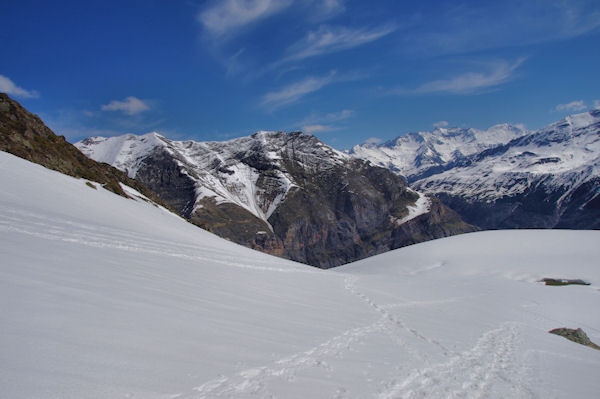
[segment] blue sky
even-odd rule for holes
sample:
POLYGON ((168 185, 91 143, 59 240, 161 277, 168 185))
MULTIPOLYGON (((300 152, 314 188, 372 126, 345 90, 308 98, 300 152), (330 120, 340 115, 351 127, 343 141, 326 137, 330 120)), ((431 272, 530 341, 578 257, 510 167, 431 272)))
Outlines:
POLYGON ((250 134, 258 130, 303 130, 342 150, 372 138, 386 140, 411 131, 430 130, 436 125, 484 128, 505 121, 536 129, 570 114, 600 106, 600 4, 597 0, 539 1, 372 1, 330 0, 110 1, 24 1, 0 2, 0 88, 38 115, 56 132, 73 141, 91 136, 157 131, 173 139, 225 140, 250 134))

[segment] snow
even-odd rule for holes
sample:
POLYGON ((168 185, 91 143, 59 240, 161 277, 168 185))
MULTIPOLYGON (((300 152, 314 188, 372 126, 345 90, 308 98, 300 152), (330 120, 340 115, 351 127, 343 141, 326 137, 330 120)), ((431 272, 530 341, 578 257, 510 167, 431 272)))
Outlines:
POLYGON ((429 212, 431 203, 430 199, 426 197, 423 193, 418 192, 408 189, 411 191, 419 195, 419 198, 415 202, 415 204, 411 206, 411 205, 407 206, 408 212, 406 216, 396 222, 400 225, 405 223, 415 218, 416 217, 429 212))
POLYGON ((75 144, 86 156, 90 157, 99 162, 104 162, 112 165, 128 173, 129 177, 135 178, 142 160, 158 147, 165 147, 164 137, 155 132, 139 136, 129 134, 111 138, 97 137, 89 138, 75 144))
POLYGON ((518 125, 501 124, 493 126, 486 130, 453 128, 437 128, 430 132, 421 132, 408 134, 377 146, 370 144, 358 145, 352 148, 351 154, 356 157, 369 160, 377 165, 389 168, 404 176, 410 177, 418 174, 430 168, 461 159, 468 156, 507 142, 513 139, 523 136, 526 132, 524 128, 518 125))
POLYGON ((369 145, 355 146, 352 151, 354 156, 369 160, 375 164, 389 168, 397 173, 408 177, 412 188, 431 195, 446 194, 472 201, 494 202, 501 198, 515 196, 541 185, 547 193, 560 192, 557 201, 559 205, 585 184, 600 177, 600 109, 573 115, 536 131, 526 131, 522 126, 505 124, 493 126, 486 130, 449 128, 438 128, 431 132, 412 133, 378 146, 369 145))
MULTIPOLYGON (((268 219, 285 198, 290 189, 297 186, 283 165, 284 152, 288 150, 286 133, 281 132, 259 131, 253 135, 221 142, 174 141, 154 133, 139 136, 127 135, 108 138, 94 137, 74 144, 87 156, 99 162, 107 162, 134 177, 142 162, 157 148, 161 148, 170 153, 182 172, 191 178, 196 186, 196 201, 193 210, 201 209, 201 199, 212 198, 216 204, 231 203, 238 205, 266 223, 271 229, 268 219), (268 178, 270 187, 276 191, 265 193, 258 182, 262 171, 245 162, 239 161, 249 157, 264 158, 274 166, 268 178)), ((349 156, 324 145, 315 145, 316 139, 311 136, 303 136, 300 141, 309 141, 308 145, 303 142, 294 147, 294 151, 307 163, 307 167, 331 167, 347 160, 349 156)))
POLYGON ((419 244, 325 271, 246 249, 212 235, 147 202, 127 199, 41 167, 0 151, 0 396, 8 398, 179 398, 405 398, 472 397, 595 398, 600 387, 596 372, 600 366, 600 353, 547 332, 556 327, 583 328, 593 342, 600 343, 600 270, 598 266, 600 231, 497 231, 473 233, 419 244), (589 286, 547 287, 536 281, 544 277, 582 279, 593 283, 589 286))
POLYGON ((438 174, 416 181, 412 186, 429 194, 445 193, 470 199, 482 199, 491 202, 503 197, 508 197, 523 193, 530 187, 543 183, 547 191, 565 191, 558 201, 562 201, 584 184, 600 176, 600 137, 599 133, 600 111, 574 115, 538 131, 532 132, 513 142, 503 152, 485 157, 466 166, 455 167, 438 174))

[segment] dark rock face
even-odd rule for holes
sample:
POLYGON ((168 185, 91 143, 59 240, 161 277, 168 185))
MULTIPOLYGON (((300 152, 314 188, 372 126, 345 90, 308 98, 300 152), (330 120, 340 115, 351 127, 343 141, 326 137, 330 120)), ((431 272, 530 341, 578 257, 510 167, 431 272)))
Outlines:
MULTIPOLYGON (((235 241, 265 252, 322 268, 329 268, 418 242, 475 230, 472 226, 467 225, 451 210, 436 202, 432 211, 399 226, 392 221, 407 216, 407 205, 412 205, 419 196, 408 189, 402 178, 383 168, 374 167, 363 161, 353 160, 328 168, 308 168, 304 166, 312 163, 295 151, 285 152, 282 167, 299 186, 292 189, 268 220, 272 231, 265 223, 261 224, 259 219, 240 215, 231 223, 222 225, 223 218, 208 220, 205 208, 191 219, 210 226, 211 231, 235 241), (232 232, 231 225, 239 227, 232 232)), ((272 167, 260 162, 261 170, 268 172, 272 167)), ((260 186, 268 193, 268 183, 260 186)), ((269 177, 261 175, 260 180, 268 181, 269 177)), ((251 157, 252 163, 259 157, 251 157)), ((231 209, 226 213, 235 215, 231 209)), ((302 141, 309 136, 301 136, 302 141)))
POLYGON ((517 195, 504 197, 490 202, 443 193, 439 193, 435 196, 451 208, 458 212, 466 222, 484 229, 544 228, 575 229, 600 229, 600 199, 596 194, 600 187, 600 179, 593 179, 578 187, 573 193, 567 193, 568 187, 556 188, 546 187, 542 182, 517 195))
POLYGON ((294 190, 269 219, 275 234, 284 244, 283 255, 291 259, 325 268, 332 267, 408 245, 473 230, 459 218, 457 214, 435 200, 430 211, 398 226, 394 221, 407 215, 407 206, 417 201, 418 195, 407 189, 404 180, 385 169, 372 166, 361 160, 352 160, 346 165, 318 174, 304 174, 305 188, 294 190))
POLYGON ((39 117, 29 112, 18 103, 10 98, 4 93, 0 93, 0 150, 5 151, 30 161, 65 174, 94 181, 102 184, 106 189, 123 196, 127 196, 119 184, 120 182, 133 188, 155 201, 162 203, 157 196, 144 186, 121 171, 109 165, 96 162, 90 159, 83 154, 74 146, 66 141, 63 136, 57 136, 43 123, 39 117))
POLYGON ((162 200, 170 205, 172 209, 184 217, 189 218, 193 209, 195 197, 195 184, 191 177, 183 173, 174 161, 172 157, 162 149, 159 148, 143 161, 143 165, 136 175, 136 179, 156 193, 162 200))
MULTIPOLYGON (((438 200, 432 199, 431 209, 429 213, 422 215, 402 225, 395 229, 392 235, 392 242, 391 247, 397 248, 441 237, 446 237, 458 234, 465 231, 465 223, 458 213, 443 204, 438 200)), ((471 225, 467 231, 474 231, 479 230, 471 225)))

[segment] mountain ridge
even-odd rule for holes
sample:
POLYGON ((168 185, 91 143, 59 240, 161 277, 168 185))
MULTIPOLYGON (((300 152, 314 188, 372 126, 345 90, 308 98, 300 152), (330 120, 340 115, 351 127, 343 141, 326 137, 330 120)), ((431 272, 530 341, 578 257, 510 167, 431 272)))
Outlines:
POLYGON ((384 168, 376 167, 326 145, 313 136, 297 132, 260 131, 249 136, 222 142, 174 141, 153 133, 141 136, 126 135, 108 138, 95 137, 83 140, 75 144, 82 152, 99 161, 110 162, 146 184, 180 213, 198 225, 241 244, 273 254, 322 267, 330 267, 417 242, 468 231, 473 229, 437 200, 426 199, 407 187, 403 179, 384 168))
POLYGON ((372 153, 372 161, 381 163, 382 155, 377 156, 378 151, 390 157, 412 155, 405 163, 413 166, 404 170, 412 187, 437 197, 459 213, 468 222, 483 228, 600 228, 599 198, 600 190, 600 109, 587 112, 568 116, 541 129, 522 133, 507 141, 488 146, 480 151, 446 160, 426 169, 421 169, 415 164, 419 154, 401 148, 392 155, 381 147, 369 146, 367 152, 357 148, 353 155, 368 159, 372 153))

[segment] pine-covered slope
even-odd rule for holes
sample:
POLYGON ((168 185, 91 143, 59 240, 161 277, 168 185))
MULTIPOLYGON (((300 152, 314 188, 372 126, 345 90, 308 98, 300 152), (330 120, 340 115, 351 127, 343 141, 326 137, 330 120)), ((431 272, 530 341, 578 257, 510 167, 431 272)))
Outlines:
POLYGON ((324 144, 312 136, 296 132, 259 132, 251 136, 223 142, 172 141, 153 132, 142 136, 128 135, 109 138, 93 137, 75 144, 83 153, 98 161, 110 163, 144 183, 180 213, 195 223, 233 241, 273 254, 320 267, 331 267, 413 243, 473 230, 453 212, 435 200, 428 199, 409 189, 401 178, 384 168, 375 167, 364 161, 355 159, 324 144))
MULTIPOLYGON (((446 158, 433 169, 408 168, 404 170, 413 188, 435 196, 460 213, 464 220, 483 228, 600 228, 600 109, 570 116, 539 130, 520 134, 509 140, 494 145, 482 144, 483 150, 458 158, 446 158)), ((397 154, 404 154, 405 159, 417 159, 418 155, 401 146, 397 154)), ((472 144, 466 143, 464 148, 473 148, 472 144)), ((509 127, 506 131, 517 131, 509 127)), ((510 134, 499 137, 510 138, 510 134)))

